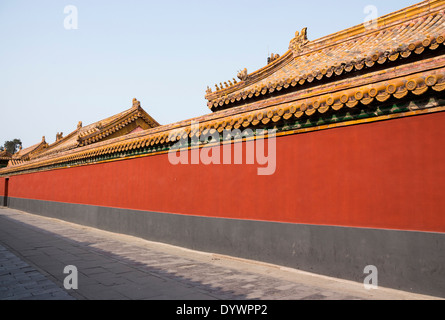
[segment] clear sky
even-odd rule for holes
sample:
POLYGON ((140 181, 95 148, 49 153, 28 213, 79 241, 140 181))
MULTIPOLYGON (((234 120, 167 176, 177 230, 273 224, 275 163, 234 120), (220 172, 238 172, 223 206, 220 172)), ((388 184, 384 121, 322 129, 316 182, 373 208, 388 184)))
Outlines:
POLYGON ((338 31, 363 23, 370 13, 365 11, 366 6, 373 5, 381 16, 414 4, 421 0, 307 0, 303 1, 279 0, 175 0, 153 1, 131 0, 122 1, 102 0, 77 1, 73 0, 0 0, 0 144, 15 138, 21 139, 24 147, 37 143, 45 136, 48 143, 55 142, 56 132, 71 133, 80 121, 87 125, 132 107, 132 98, 140 100, 143 108, 162 125, 210 113, 204 98, 206 87, 235 78, 238 70, 246 67, 250 73, 266 65, 268 53, 284 54, 297 30, 307 27, 309 40, 314 40, 338 31), (66 30, 64 23, 72 12, 63 13, 68 4, 77 7, 77 29, 66 30))

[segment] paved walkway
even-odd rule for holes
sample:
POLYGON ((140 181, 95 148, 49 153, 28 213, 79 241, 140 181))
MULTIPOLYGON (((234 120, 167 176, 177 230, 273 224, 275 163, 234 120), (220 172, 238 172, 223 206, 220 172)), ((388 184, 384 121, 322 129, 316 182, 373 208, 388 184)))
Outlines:
POLYGON ((303 299, 320 300, 385 299, 400 300, 434 299, 436 298, 383 288, 375 290, 365 290, 363 284, 315 275, 287 268, 213 254, 198 252, 152 242, 129 236, 111 233, 6 208, 0 207, 0 299, 12 299, 67 300, 71 299, 118 300, 134 299, 165 300, 299 300, 303 299), (69 265, 76 266, 78 273, 78 289, 65 290, 64 285, 65 278, 74 274, 64 273, 64 268, 69 265))

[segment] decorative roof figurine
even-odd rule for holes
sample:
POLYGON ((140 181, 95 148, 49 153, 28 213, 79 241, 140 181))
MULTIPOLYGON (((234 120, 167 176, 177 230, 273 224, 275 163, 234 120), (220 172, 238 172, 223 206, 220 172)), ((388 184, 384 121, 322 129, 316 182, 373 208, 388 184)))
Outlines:
POLYGON ((245 68, 241 71, 239 71, 237 77, 242 81, 246 81, 248 77, 248 75, 247 68, 245 68))
POLYGON ((280 56, 281 55, 272 53, 270 57, 268 57, 267 62, 269 64, 276 60, 280 58, 280 56))
POLYGON ((141 106, 140 101, 138 101, 135 97, 133 100, 133 108, 139 108, 141 106))
POLYGON ((101 130, 103 127, 102 123, 100 121, 98 122, 97 122, 95 127, 99 130, 101 130))

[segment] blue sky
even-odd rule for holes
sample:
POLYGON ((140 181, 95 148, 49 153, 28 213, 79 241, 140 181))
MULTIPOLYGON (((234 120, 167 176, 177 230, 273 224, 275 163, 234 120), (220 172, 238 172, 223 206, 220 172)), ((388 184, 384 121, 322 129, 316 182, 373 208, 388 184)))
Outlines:
POLYGON ((368 14, 363 11, 367 5, 374 5, 381 16, 419 2, 410 0, 351 0, 327 1, 323 0, 301 1, 263 0, 213 1, 209 0, 147 1, 138 0, 118 1, 91 0, 87 1, 63 0, 0 0, 0 144, 15 138, 21 139, 24 147, 37 143, 45 136, 48 143, 54 142, 57 132, 71 133, 80 121, 85 125, 100 120, 129 108, 134 97, 140 100, 143 108, 162 125, 210 113, 204 98, 206 87, 235 78, 238 70, 246 67, 250 73, 264 66, 269 52, 284 54, 296 30, 307 27, 310 41, 364 22, 368 14), (63 11, 66 5, 74 5, 78 11, 78 30, 64 29, 64 21, 68 14, 63 11))

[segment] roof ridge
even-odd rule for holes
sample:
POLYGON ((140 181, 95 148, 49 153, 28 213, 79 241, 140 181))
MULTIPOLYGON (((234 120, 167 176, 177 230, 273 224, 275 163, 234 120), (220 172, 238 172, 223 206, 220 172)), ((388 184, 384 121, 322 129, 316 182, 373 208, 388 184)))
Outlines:
POLYGON ((427 0, 377 18, 377 28, 371 28, 367 27, 365 22, 337 32, 322 37, 309 42, 306 48, 313 46, 318 43, 322 43, 322 47, 317 47, 310 50, 305 50, 304 54, 324 48, 337 45, 339 43, 345 42, 371 34, 381 32, 382 30, 390 28, 424 16, 439 12, 445 9, 445 2, 442 0, 427 0), (332 38, 339 38, 333 44, 332 42, 332 38), (395 19, 402 15, 406 16, 401 19, 395 19), (431 3, 434 3, 434 8, 431 8, 431 3), (326 43, 330 43, 327 46, 326 43))

